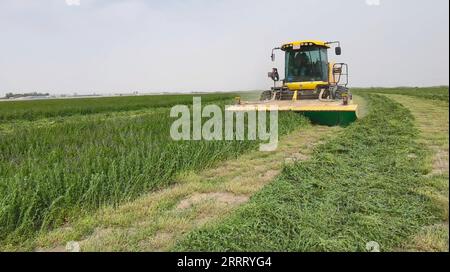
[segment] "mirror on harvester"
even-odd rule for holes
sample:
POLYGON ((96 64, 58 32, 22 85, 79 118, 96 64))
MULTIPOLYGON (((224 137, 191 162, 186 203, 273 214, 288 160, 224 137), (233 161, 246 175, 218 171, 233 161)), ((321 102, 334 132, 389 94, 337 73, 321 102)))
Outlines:
POLYGON ((341 47, 336 47, 335 50, 335 54, 337 55, 341 55, 342 51, 341 53, 341 47))
POLYGON ((279 75, 277 69, 278 68, 273 68, 271 72, 268 72, 268 77, 269 77, 274 81, 279 81, 279 75))
POLYGON ((271 55, 271 60, 274 61, 275 61, 275 55, 273 52, 271 55))

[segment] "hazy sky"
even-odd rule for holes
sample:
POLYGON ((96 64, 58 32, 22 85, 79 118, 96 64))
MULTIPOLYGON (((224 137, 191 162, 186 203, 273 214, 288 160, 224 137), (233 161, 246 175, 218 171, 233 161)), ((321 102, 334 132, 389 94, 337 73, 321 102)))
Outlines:
POLYGON ((274 65, 269 58, 271 48, 287 41, 305 39, 341 40, 343 56, 331 58, 349 63, 351 86, 420 86, 449 84, 449 0, 317 0, 270 1, 260 0, 249 1, 239 0, 174 0, 164 1, 122 0, 0 0, 0 96, 9 91, 48 91, 52 93, 88 93, 172 91, 217 91, 270 88, 271 82, 266 73, 274 66, 282 69, 283 53, 279 52, 274 65))

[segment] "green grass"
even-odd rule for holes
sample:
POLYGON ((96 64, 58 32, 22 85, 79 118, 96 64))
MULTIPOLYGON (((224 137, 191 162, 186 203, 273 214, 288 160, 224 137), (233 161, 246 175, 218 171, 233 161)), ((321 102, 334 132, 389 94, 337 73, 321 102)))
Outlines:
POLYGON ((221 162, 211 168, 199 171, 189 171, 176 176, 177 184, 168 188, 145 194, 135 200, 122 204, 117 207, 105 207, 94 213, 39 236, 31 243, 24 248, 12 247, 8 250, 36 250, 49 251, 63 248, 68 241, 80 241, 81 251, 163 251, 169 249, 179 237, 206 221, 211 222, 227 216, 234 208, 271 181, 273 177, 282 167, 286 157, 302 158, 292 146, 303 146, 301 152, 305 157, 312 151, 313 147, 310 140, 318 141, 329 138, 332 134, 342 128, 311 126, 305 119, 299 119, 298 127, 293 133, 280 137, 279 145, 276 151, 272 152, 251 151, 236 158, 221 162), (192 207, 179 208, 192 200, 192 207), (200 200, 199 195, 210 198, 205 201, 200 200))
MULTIPOLYGON (((142 194, 170 185, 177 174, 211 167, 255 148, 258 143, 245 141, 215 142, 198 141, 186 142, 174 142, 169 139, 168 132, 173 119, 169 118, 170 105, 192 103, 192 95, 179 96, 151 96, 8 102, 0 102, 0 249, 15 249, 56 227, 64 226, 105 206, 110 208, 135 199, 142 194)), ((176 246, 174 250, 202 250, 355 251, 364 250, 365 243, 371 240, 379 241, 382 250, 393 250, 424 227, 439 221, 443 212, 426 193, 433 184, 421 176, 429 171, 423 158, 429 155, 422 145, 416 143, 418 133, 414 126, 412 117, 405 108, 385 97, 370 93, 399 93, 415 97, 448 101, 448 87, 417 89, 407 88, 354 90, 370 101, 371 110, 365 118, 350 126, 334 140, 318 147, 311 160, 286 167, 281 176, 252 198, 250 202, 224 221, 194 232, 176 246)), ((304 119, 294 114, 280 114, 280 133, 284 134, 305 123, 304 119)), ((202 102, 223 104, 231 101, 235 94, 202 95, 202 102)))
MULTIPOLYGON (((233 157, 255 148, 258 143, 253 141, 172 141, 169 136, 169 130, 174 119, 169 117, 170 107, 161 107, 122 114, 110 113, 67 116, 71 111, 59 112, 61 104, 55 105, 56 109, 47 108, 47 101, 34 101, 36 107, 28 109, 37 118, 49 114, 63 114, 38 125, 33 122, 17 122, 0 132, 0 244, 7 245, 19 244, 36 236, 37 232, 43 232, 71 221, 81 215, 91 213, 103 206, 114 205, 131 200, 142 194, 171 184, 175 175, 184 171, 203 169, 214 165, 220 161, 233 157)), ((291 114, 281 114, 280 119, 280 134, 286 133, 305 121, 301 117, 291 114)), ((202 101, 213 102, 223 105, 229 96, 206 95, 202 101)), ((178 100, 172 100, 171 104, 192 103, 183 97, 178 100)), ((97 109, 93 106, 92 111, 97 112, 110 107, 115 110, 123 109, 111 105, 97 109)), ((121 101, 118 97, 115 103, 120 105, 129 103, 130 98, 126 97, 121 101)), ((71 100, 61 102, 69 108, 71 100)), ((164 100, 166 96, 151 98, 164 100)), ((98 102, 109 105, 109 100, 98 102)))
POLYGON ((334 140, 319 146, 310 160, 285 167, 283 172, 277 179, 254 196, 249 203, 238 209, 233 215, 219 223, 213 224, 192 232, 184 239, 179 241, 173 250, 182 251, 365 251, 366 242, 375 241, 379 243, 382 251, 394 250, 423 227, 439 220, 442 212, 429 197, 420 192, 425 185, 423 175, 430 171, 423 162, 428 152, 417 142, 418 132, 413 123, 413 118, 409 111, 399 104, 385 97, 365 94, 361 92, 370 103, 370 111, 365 118, 348 127, 334 140))
MULTIPOLYGON (((138 96, 116 97, 92 98, 62 99, 35 100, 21 101, 12 101, 0 102, 0 122, 4 122, 14 120, 36 120, 42 118, 71 116, 72 115, 85 115, 89 114, 107 112, 128 111, 148 108, 167 107, 179 104, 184 104, 191 103, 193 95, 189 94, 179 94, 175 95, 156 95, 138 96)), ((226 94, 213 94, 203 95, 203 102, 229 100, 234 98, 234 94, 228 93, 226 94)))
POLYGON ((425 163, 432 169, 431 173, 427 174, 421 192, 431 198, 434 203, 441 208, 442 212, 441 217, 442 222, 423 227, 421 231, 404 244, 401 250, 426 251, 437 251, 444 252, 449 250, 448 241, 449 232, 448 228, 449 190, 448 160, 449 148, 449 108, 448 101, 443 101, 424 99, 410 96, 391 94, 389 98, 401 104, 410 110, 415 119, 415 124, 420 130, 419 144, 423 145, 430 151, 429 156, 425 159, 425 163))
POLYGON ((399 94, 411 96, 415 97, 428 99, 445 101, 449 102, 449 90, 448 86, 441 86, 437 87, 415 88, 408 87, 388 88, 367 88, 363 89, 353 88, 352 91, 357 94, 358 93, 363 93, 368 92, 372 93, 389 94, 399 94))

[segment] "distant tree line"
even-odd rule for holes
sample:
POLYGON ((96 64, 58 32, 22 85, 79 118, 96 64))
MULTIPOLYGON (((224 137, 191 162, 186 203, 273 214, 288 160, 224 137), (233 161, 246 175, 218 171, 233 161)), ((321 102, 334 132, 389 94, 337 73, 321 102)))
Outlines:
POLYGON ((6 99, 15 98, 25 97, 42 96, 49 96, 49 93, 40 93, 36 92, 26 93, 16 93, 9 92, 11 93, 7 93, 5 96, 6 99))

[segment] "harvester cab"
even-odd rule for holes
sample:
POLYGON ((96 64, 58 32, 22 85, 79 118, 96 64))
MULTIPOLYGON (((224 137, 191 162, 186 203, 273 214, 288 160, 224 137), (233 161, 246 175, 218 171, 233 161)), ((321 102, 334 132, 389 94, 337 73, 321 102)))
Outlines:
POLYGON ((250 109, 252 107, 256 107, 260 108, 264 104, 267 108, 271 105, 277 105, 279 110, 284 111, 293 111, 301 113, 310 118, 312 122, 329 125, 346 125, 358 119, 356 115, 357 105, 352 104, 352 95, 350 91, 347 87, 348 83, 348 66, 344 63, 336 63, 328 61, 328 51, 334 47, 334 51, 336 55, 341 55, 342 51, 339 41, 326 42, 314 40, 302 40, 283 44, 281 47, 276 47, 272 49, 271 58, 275 62, 275 51, 279 50, 283 51, 285 56, 284 79, 280 80, 280 76, 277 68, 273 68, 267 75, 273 80, 273 87, 269 90, 262 92, 259 102, 250 102, 240 101, 239 105, 235 105, 229 109, 234 111, 250 109))

